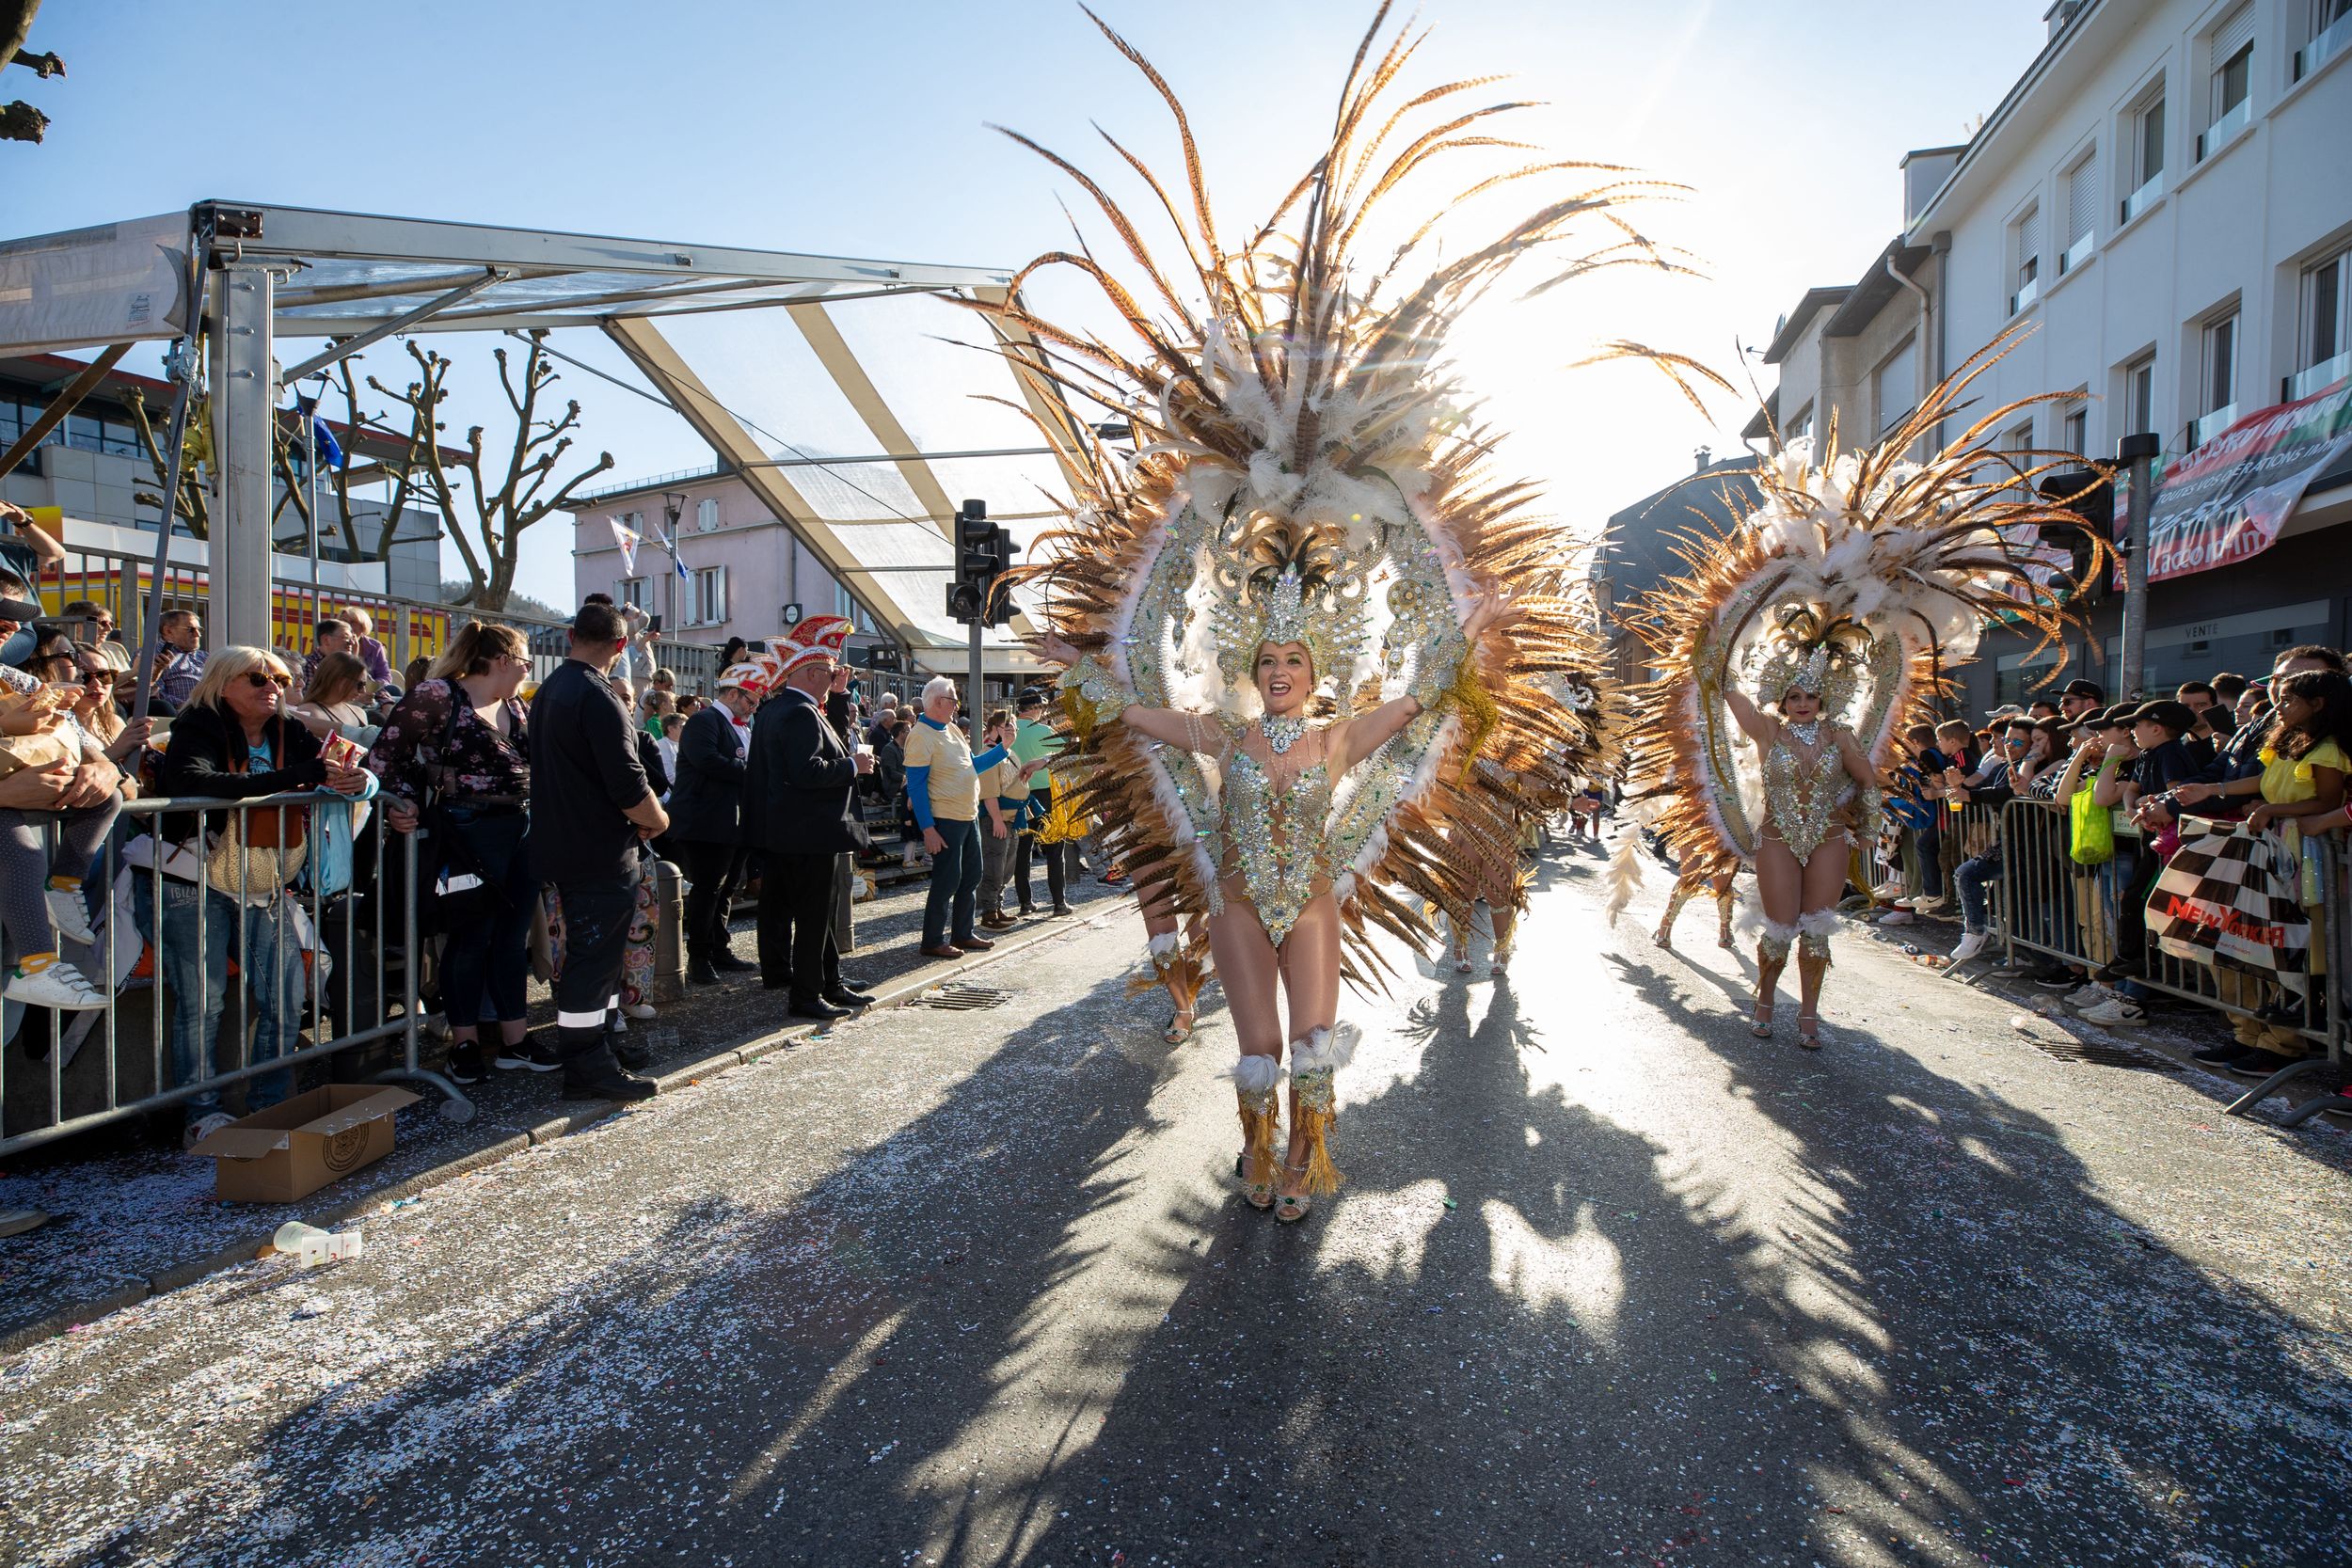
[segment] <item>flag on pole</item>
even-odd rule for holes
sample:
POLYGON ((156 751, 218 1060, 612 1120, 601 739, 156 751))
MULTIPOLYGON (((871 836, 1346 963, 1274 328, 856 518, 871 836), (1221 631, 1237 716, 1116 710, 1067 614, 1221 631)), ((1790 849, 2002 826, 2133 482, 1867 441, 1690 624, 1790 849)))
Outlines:
POLYGON ((609 521, 623 559, 625 578, 635 577, 635 561, 639 539, 636 533, 625 526, 619 517, 610 517, 609 521))
POLYGON ((675 572, 681 581, 691 582, 691 574, 680 559, 675 544, 657 519, 653 524, 659 540, 667 552, 675 572))

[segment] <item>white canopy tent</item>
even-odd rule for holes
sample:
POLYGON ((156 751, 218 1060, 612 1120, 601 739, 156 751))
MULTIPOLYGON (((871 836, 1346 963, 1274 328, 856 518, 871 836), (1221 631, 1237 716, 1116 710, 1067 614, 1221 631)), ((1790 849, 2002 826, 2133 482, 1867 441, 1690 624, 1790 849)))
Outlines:
MULTIPOLYGON (((1043 519, 1070 483, 1031 425, 999 397, 1057 428, 1076 430, 1073 414, 996 356, 958 343, 1000 343, 986 319, 941 300, 1004 298, 1010 272, 665 243, 212 200, 177 214, 0 244, 0 353, 91 348, 188 335, 190 256, 203 261, 210 406, 217 464, 209 477, 219 579, 213 584, 215 623, 229 641, 267 641, 270 424, 282 385, 389 335, 588 326, 611 338, 645 379, 922 669, 961 670, 968 634, 946 615, 953 516, 962 497, 988 499, 993 519, 1043 519), (278 340, 324 340, 331 346, 299 364, 279 364, 278 340)), ((1033 667, 1018 641, 993 631, 984 639, 988 668, 1006 673, 1033 667)))

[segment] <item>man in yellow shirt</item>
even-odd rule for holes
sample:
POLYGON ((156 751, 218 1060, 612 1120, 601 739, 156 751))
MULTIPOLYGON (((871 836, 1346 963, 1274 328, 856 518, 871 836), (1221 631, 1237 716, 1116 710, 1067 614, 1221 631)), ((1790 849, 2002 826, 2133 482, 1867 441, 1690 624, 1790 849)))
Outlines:
POLYGON ((955 683, 940 675, 924 688, 922 708, 905 744, 906 776, 910 805, 933 863, 924 918, 922 954, 934 958, 954 959, 995 945, 974 932, 977 897, 983 872, 983 855, 977 825, 979 800, 978 774, 1006 760, 1008 752, 1001 744, 975 757, 955 720, 959 702, 955 683))

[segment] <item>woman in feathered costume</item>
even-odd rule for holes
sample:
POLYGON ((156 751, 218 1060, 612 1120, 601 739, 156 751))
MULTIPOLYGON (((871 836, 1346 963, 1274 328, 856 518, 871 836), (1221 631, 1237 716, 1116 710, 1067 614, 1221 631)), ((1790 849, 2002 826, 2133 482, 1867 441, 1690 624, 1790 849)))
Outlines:
MULTIPOLYGON (((1753 1034, 1771 1036, 1776 984, 1794 948, 1800 974, 1799 1044, 1820 1047, 1820 1002, 1853 843, 1875 832, 1881 775, 1895 735, 1922 715, 1943 686, 1941 669, 1972 656, 1982 624, 2000 616, 2054 639, 2065 620, 2065 590, 2043 541, 2046 530, 2083 530, 2081 516, 2037 493, 2034 481, 2078 457, 1993 449, 1984 438, 2036 397, 1989 412, 1924 464, 1907 457, 1959 408, 1965 388, 2007 351, 2004 339, 1965 364, 1876 449, 1816 464, 1809 442, 1793 442, 1756 467, 1759 501, 1736 531, 1681 552, 1693 570, 1636 601, 1626 619, 1651 645, 1663 678, 1636 692, 1628 793, 1677 852, 1686 888, 1754 869, 1763 912, 1753 1034)), ((1620 850, 1612 915, 1627 903, 1639 874, 1638 834, 1620 850)), ((2103 569, 2106 546, 2095 536, 2093 570, 2103 569)))
MULTIPOLYGON (((1512 261, 1595 214, 1616 226, 1601 250, 1570 261, 1567 276, 1629 260, 1671 265, 1606 209, 1647 188, 1616 179, 1556 201, 1388 298, 1436 220, 1422 225, 1378 273, 1359 284, 1348 269, 1367 210, 1435 157, 1500 141, 1465 131, 1509 103, 1409 127, 1425 107, 1480 83, 1452 83, 1388 110, 1386 93, 1419 40, 1401 37, 1373 58, 1386 6, 1360 45, 1342 93, 1331 142, 1265 225, 1231 249, 1218 238, 1184 109, 1153 69, 1104 26, 1170 107, 1184 149, 1185 203, 1114 141, 1175 227, 1197 298, 1179 290, 1118 203, 1068 162, 1037 149, 1085 186, 1136 264, 1149 308, 1089 255, 1057 251, 1030 264, 1002 302, 978 301, 1032 386, 1092 398, 1136 428, 1138 451, 1125 464, 1099 444, 1065 454, 1091 476, 1066 528, 1041 539, 1026 575, 1046 587, 1044 655, 1066 664, 1064 711, 1096 767, 1088 788, 1138 883, 1165 884, 1176 917, 1202 914, 1243 1055, 1234 1071, 1245 1142, 1236 1165, 1249 1201, 1292 1221, 1342 1180, 1329 1156, 1336 1070, 1351 1057, 1356 1030, 1337 1018, 1339 981, 1377 973, 1374 928, 1424 946, 1435 939, 1422 910, 1465 911, 1515 861, 1521 815, 1563 803, 1573 778, 1594 770, 1590 731, 1544 689, 1545 676, 1595 664, 1590 634, 1565 595, 1570 546, 1556 526, 1523 514, 1526 487, 1480 479, 1492 440, 1468 424, 1439 360, 1442 336, 1461 308, 1512 261), (1142 351, 1042 320, 1019 303, 1018 285, 1045 265, 1074 267, 1098 283, 1142 351), (1293 1111, 1286 1151, 1277 1152, 1285 1048, 1293 1111)), ((1473 192, 1519 177, 1590 166, 1544 162, 1479 182, 1473 192)))

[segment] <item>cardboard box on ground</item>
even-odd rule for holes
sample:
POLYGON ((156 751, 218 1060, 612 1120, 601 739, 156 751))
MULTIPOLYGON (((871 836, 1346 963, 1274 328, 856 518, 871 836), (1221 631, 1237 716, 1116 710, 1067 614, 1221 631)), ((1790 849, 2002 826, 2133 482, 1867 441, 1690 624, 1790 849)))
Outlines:
POLYGON ((217 1131, 194 1147, 195 1155, 216 1158, 216 1197, 230 1201, 288 1202, 299 1199, 388 1155, 394 1147, 394 1112, 421 1097, 405 1089, 373 1085, 326 1085, 247 1116, 217 1131))

